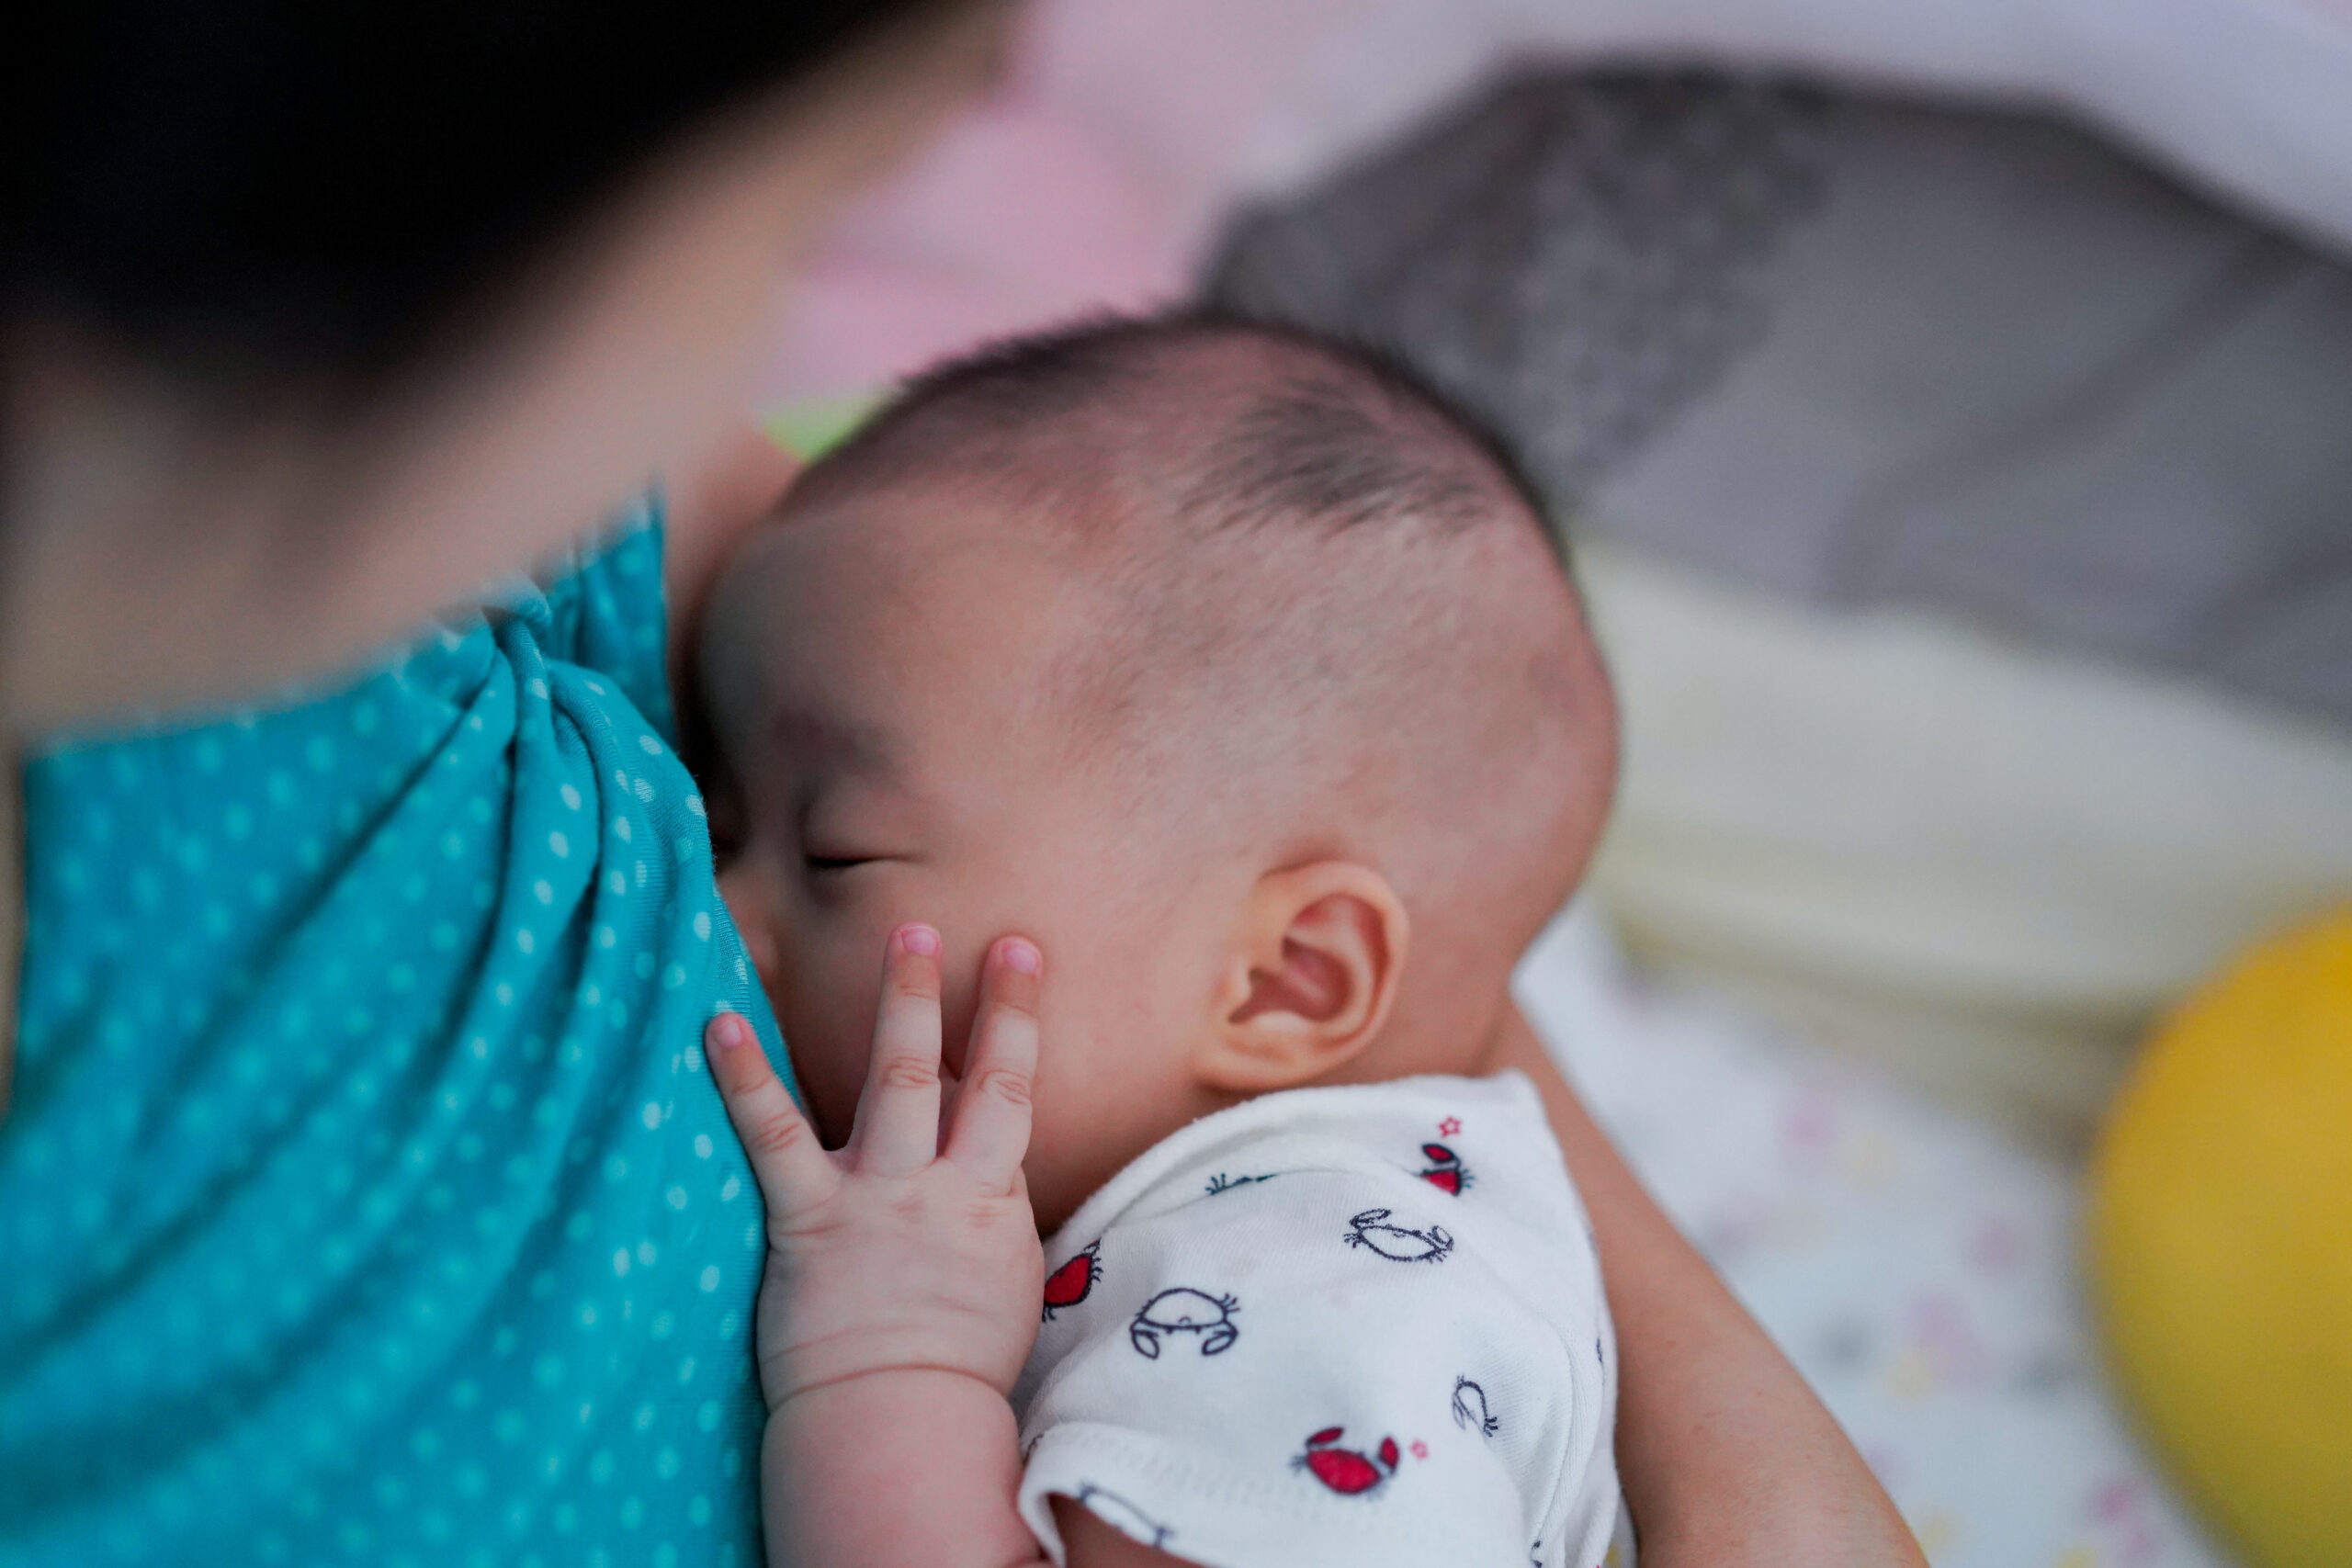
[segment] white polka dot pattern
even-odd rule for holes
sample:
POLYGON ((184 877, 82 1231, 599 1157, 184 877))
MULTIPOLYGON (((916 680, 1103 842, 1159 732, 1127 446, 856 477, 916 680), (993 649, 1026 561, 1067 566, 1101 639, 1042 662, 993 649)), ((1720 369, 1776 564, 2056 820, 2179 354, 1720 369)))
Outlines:
POLYGON ((666 738, 659 523, 652 518, 573 575, 483 622, 451 626, 336 695, 202 726, 77 746, 37 761, 28 775, 28 908, 18 1073, 0 1157, 0 1565, 153 1561, 755 1565, 759 1405, 745 1325, 758 1276, 757 1205, 696 1043, 716 1008, 743 1010, 782 1055, 713 885, 700 800, 666 738))

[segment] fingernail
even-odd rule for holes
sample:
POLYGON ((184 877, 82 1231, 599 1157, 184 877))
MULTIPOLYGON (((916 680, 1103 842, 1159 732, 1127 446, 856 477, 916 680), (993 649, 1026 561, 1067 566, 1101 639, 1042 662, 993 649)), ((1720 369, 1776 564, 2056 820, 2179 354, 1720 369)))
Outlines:
POLYGON ((918 923, 902 926, 897 934, 901 951, 910 955, 924 956, 936 956, 941 950, 941 940, 937 931, 929 926, 918 923))
POLYGON ((722 1048, 729 1049, 739 1048, 749 1043, 751 1032, 741 1014, 727 1010, 718 1015, 714 1021, 714 1032, 717 1043, 722 1048))
POLYGON ((1003 942, 1001 950, 1002 959, 1008 967, 1025 975, 1035 975, 1041 970, 1042 956, 1038 949, 1026 939, 1015 937, 1003 942))

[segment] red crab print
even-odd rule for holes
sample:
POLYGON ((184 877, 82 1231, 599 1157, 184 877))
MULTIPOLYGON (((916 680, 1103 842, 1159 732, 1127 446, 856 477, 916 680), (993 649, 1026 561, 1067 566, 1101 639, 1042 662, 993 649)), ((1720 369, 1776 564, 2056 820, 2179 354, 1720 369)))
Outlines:
POLYGON ((1472 1182, 1471 1175, 1459 1157, 1448 1145, 1441 1143, 1428 1143, 1421 1145, 1421 1154, 1430 1163, 1430 1167, 1416 1173, 1421 1179, 1451 1195, 1459 1196, 1472 1182))
POLYGON ((1098 1256, 1100 1239, 1078 1252, 1046 1279, 1043 1294, 1043 1321, 1051 1322, 1057 1310, 1076 1305, 1086 1299, 1102 1275, 1098 1256))
POLYGON ((1304 1453, 1296 1461, 1329 1489, 1344 1495, 1361 1495, 1374 1491, 1396 1472, 1400 1450, 1393 1437, 1384 1437, 1373 1456, 1335 1446, 1345 1429, 1331 1426, 1308 1437, 1304 1453))

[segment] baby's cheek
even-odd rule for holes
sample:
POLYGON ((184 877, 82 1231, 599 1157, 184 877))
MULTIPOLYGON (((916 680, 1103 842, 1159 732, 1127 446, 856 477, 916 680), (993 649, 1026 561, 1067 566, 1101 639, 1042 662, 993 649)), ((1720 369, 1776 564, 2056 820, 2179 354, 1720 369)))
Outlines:
POLYGON ((857 1102, 864 1079, 864 1064, 851 1065, 837 1058, 828 1063, 820 1075, 807 1088, 814 1118, 825 1145, 836 1148, 845 1144, 854 1127, 857 1102))
POLYGON ((1116 1130, 1102 1126, 1101 1107, 1091 1106, 1083 1076, 1043 1063, 1035 1084, 1031 1144, 1023 1167, 1041 1232, 1051 1233, 1125 1160, 1115 1146, 1116 1130))
POLYGON ((827 1146, 839 1146, 851 1132, 870 1053, 880 980, 882 937, 867 940, 853 920, 812 918, 805 909, 782 932, 780 980, 772 994, 804 1100, 827 1146))
POLYGON ((862 1032, 849 1028, 846 1020, 825 1016, 820 1010, 786 1009, 781 1020, 802 1097, 821 1137, 829 1148, 844 1142, 852 1127, 870 1048, 862 1032))

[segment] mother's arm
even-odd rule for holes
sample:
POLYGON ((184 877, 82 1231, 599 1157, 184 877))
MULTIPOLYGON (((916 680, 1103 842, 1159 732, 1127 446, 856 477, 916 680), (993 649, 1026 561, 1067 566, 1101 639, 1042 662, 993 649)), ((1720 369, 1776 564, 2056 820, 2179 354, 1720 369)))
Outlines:
POLYGON ((1492 1066, 1520 1068, 1536 1084, 1596 1231, 1621 1360, 1616 1450, 1623 1485, 1637 1526, 1643 1568, 1773 1568, 1781 1564, 1809 1568, 1926 1568, 1925 1559, 1891 1501, 1826 1408, 1644 1189, 1563 1078, 1521 1013, 1512 1006, 1504 1021, 1492 1066))

